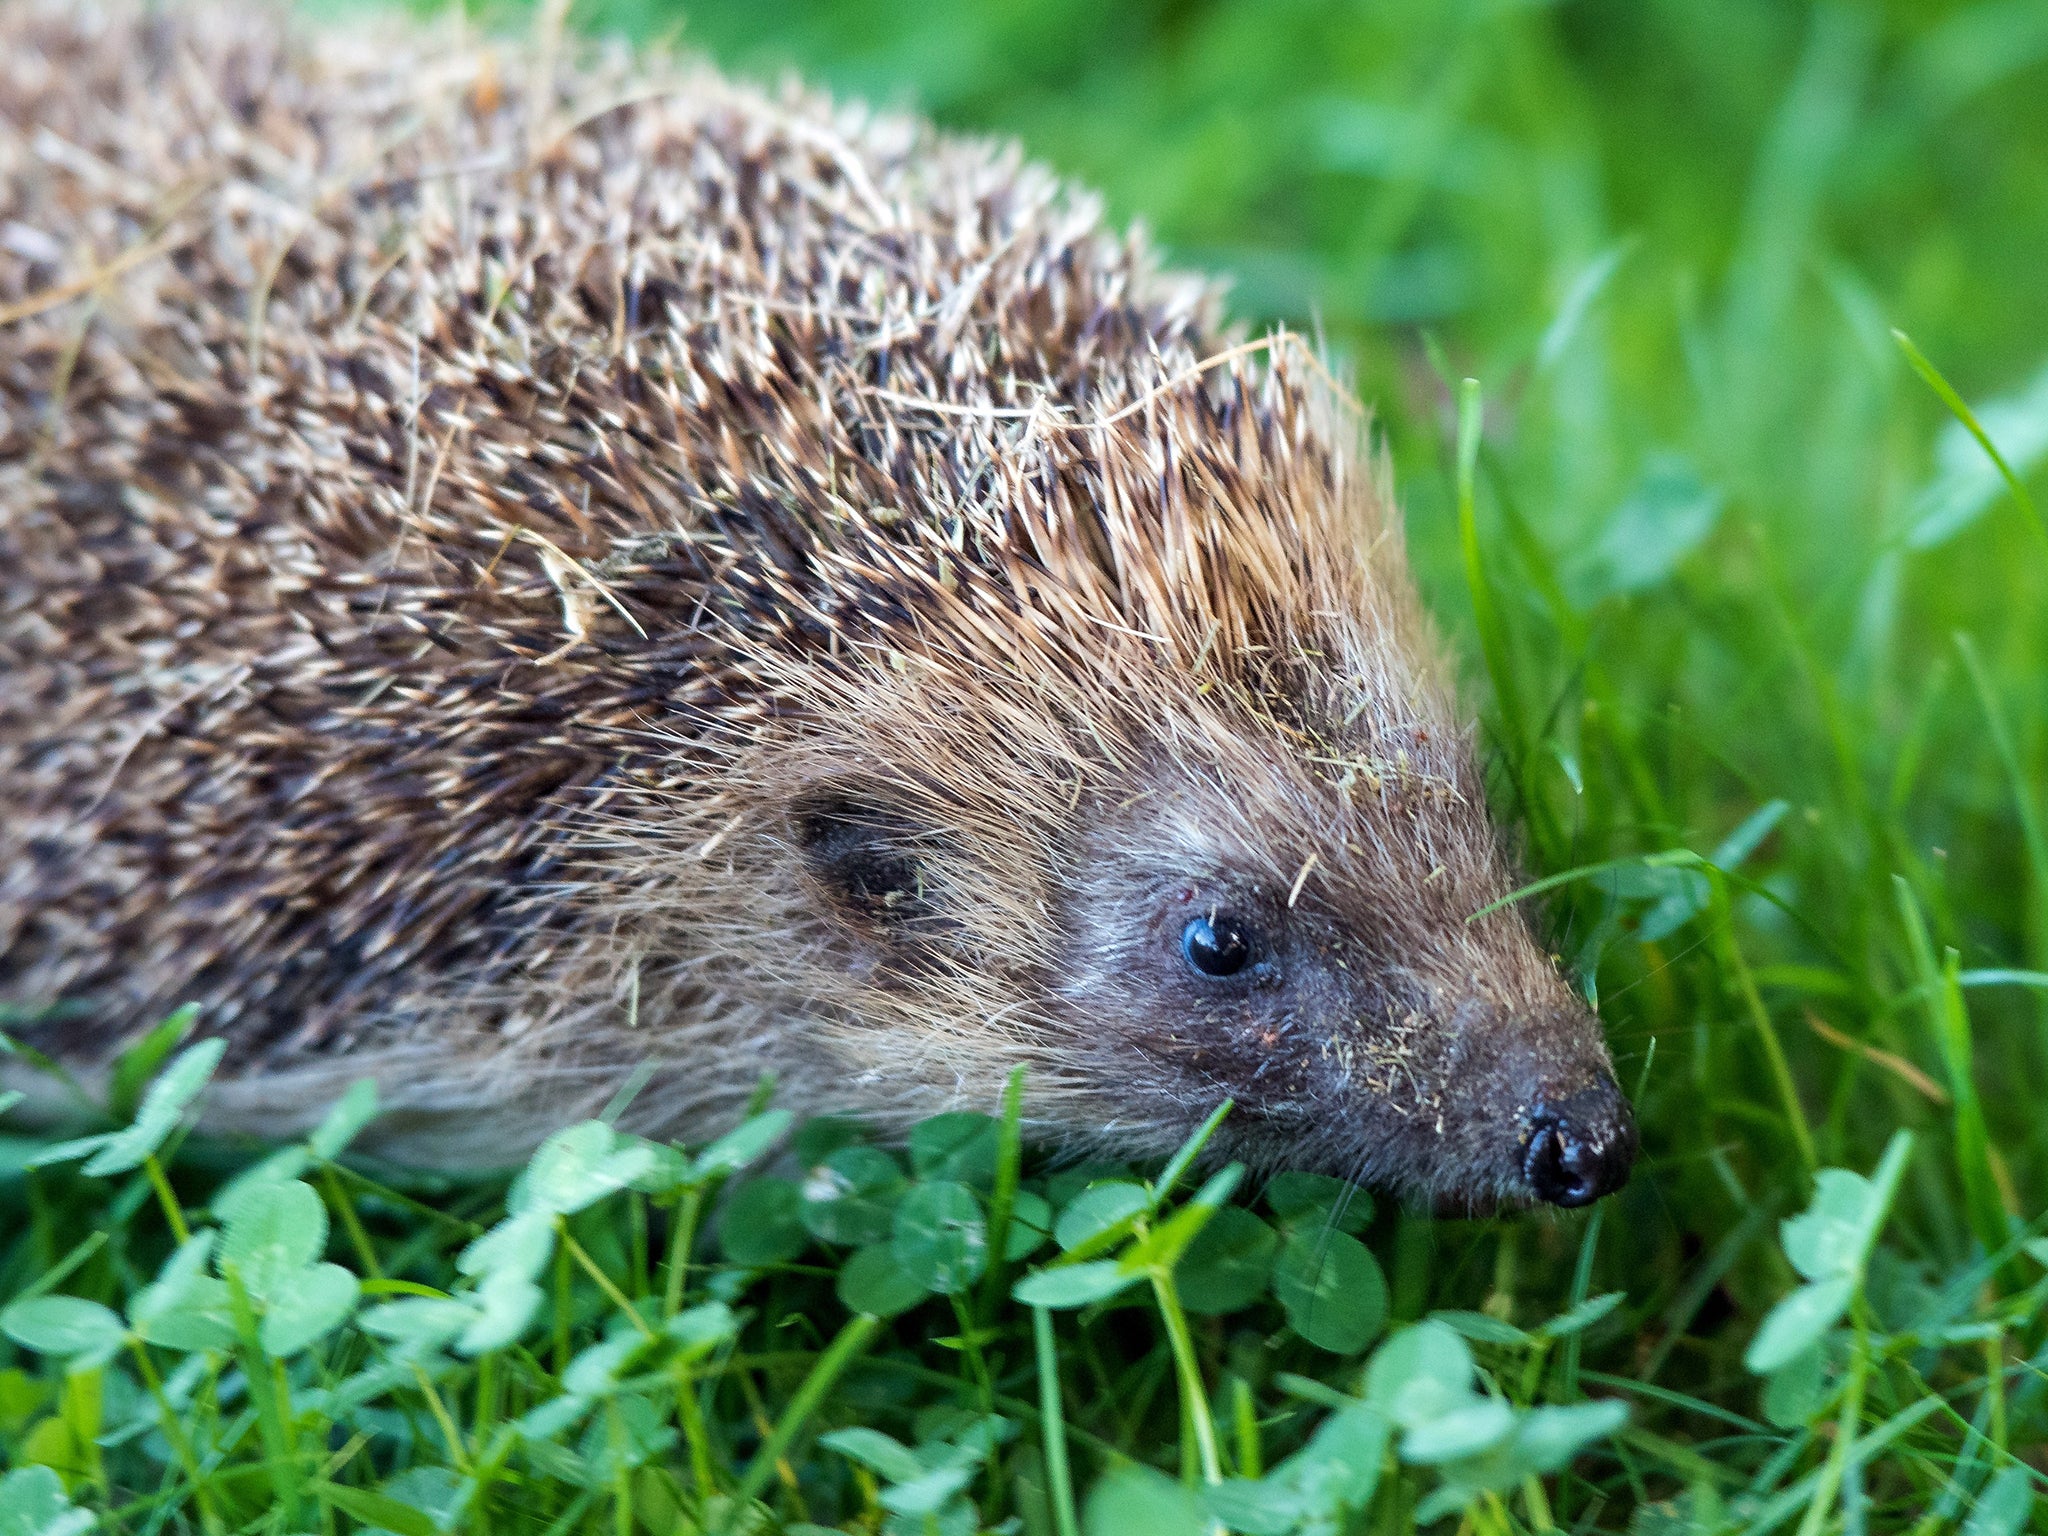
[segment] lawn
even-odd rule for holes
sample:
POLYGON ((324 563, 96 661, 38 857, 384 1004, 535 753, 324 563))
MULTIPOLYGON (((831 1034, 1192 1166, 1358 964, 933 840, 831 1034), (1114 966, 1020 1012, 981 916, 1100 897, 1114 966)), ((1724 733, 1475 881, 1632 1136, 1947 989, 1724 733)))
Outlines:
POLYGON ((1150 228, 1176 261, 1224 276, 1241 322, 1316 330, 1372 408, 1395 469, 1419 576, 1482 719, 1495 807, 1523 853, 1551 944, 1602 1015, 1646 1145, 1632 1184, 1591 1211, 1444 1222, 1306 1175, 1254 1186, 1190 1157, 1164 1169, 1042 1166, 998 1117, 944 1116, 895 1149, 834 1123, 784 1130, 773 1108, 712 1149, 658 1149, 593 1125, 565 1130, 519 1180, 423 1183, 345 1153, 372 1103, 354 1097, 310 1143, 269 1156, 191 1141, 178 1127, 210 1061, 170 1028, 135 1059, 113 1132, 85 1147, 4 1146, 0 1412, 3 1536, 106 1531, 504 1533, 857 1530, 1041 1533, 1515 1531, 2048 1531, 2048 493, 2048 7, 2035 0, 1806 5, 1755 0, 995 3, 598 0, 575 23, 686 43, 747 76, 782 72, 1024 145, 1150 228))

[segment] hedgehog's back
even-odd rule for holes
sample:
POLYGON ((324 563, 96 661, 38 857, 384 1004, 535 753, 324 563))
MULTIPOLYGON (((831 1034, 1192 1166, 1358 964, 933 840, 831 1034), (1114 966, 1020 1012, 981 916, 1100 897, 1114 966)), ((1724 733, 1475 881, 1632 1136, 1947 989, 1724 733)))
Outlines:
MULTIPOLYGON (((1100 232, 1093 210, 1011 155, 792 95, 766 97, 686 67, 585 58, 530 96, 546 48, 463 44, 375 19, 309 44, 256 10, 82 9, 54 2, 0 10, 0 797, 0 996, 15 1007, 86 1001, 55 1044, 87 1058, 174 1002, 196 997, 252 1058, 334 1048, 409 1022, 458 977, 500 1024, 526 1026, 525 983, 589 939, 563 832, 609 789, 652 779, 688 794, 689 735, 701 723, 730 733, 762 708, 752 657, 817 642, 843 592, 822 588, 817 556, 848 547, 918 566, 994 550, 1016 512, 991 470, 1030 412, 1096 410, 1136 396, 1198 353, 1205 302, 1197 286, 1148 276, 1140 249, 1100 232)), ((1048 453, 1048 506, 1070 495, 1048 453)), ((886 581, 855 600, 886 606, 886 581)))

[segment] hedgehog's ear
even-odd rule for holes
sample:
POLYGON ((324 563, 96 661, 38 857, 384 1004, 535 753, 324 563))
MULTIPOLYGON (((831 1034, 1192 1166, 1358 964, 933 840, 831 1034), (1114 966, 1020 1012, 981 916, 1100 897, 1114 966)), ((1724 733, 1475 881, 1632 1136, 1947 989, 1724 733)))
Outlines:
POLYGON ((939 850, 934 829, 879 796, 834 785, 810 792, 793 808, 793 832, 810 876, 847 915, 895 934, 930 926, 938 911, 938 894, 933 885, 934 856, 939 850))

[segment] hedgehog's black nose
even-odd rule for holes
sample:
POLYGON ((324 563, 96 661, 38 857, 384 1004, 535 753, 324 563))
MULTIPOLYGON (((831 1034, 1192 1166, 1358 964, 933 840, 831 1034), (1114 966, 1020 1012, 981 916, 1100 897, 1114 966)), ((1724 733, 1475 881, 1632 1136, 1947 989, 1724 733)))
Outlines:
POLYGON ((1523 1174, 1539 1199, 1564 1207, 1583 1206, 1621 1188, 1627 1182, 1639 1142, 1631 1108, 1614 1085, 1603 1082, 1554 1102, 1541 1102, 1532 1110, 1523 1158, 1523 1174))

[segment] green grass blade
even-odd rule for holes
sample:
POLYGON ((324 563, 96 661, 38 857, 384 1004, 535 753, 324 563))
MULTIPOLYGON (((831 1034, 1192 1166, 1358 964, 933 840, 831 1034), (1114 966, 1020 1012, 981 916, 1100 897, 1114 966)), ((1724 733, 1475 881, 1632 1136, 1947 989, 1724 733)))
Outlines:
POLYGON ((1153 1185, 1152 1194, 1154 1208, 1169 1197, 1178 1183, 1234 1107, 1233 1101, 1226 1098, 1212 1111, 1176 1152, 1153 1185))
POLYGON ((1986 1253, 1999 1253, 2009 1238, 2009 1225, 1990 1160, 1990 1139, 1975 1081, 1972 1033, 1956 953, 1950 949, 1938 963, 1919 906, 1907 882, 1895 876, 1898 907, 1913 962, 1926 999, 1929 1020, 1943 1064, 1952 1101, 1954 1155, 1965 1198, 1966 1214, 1971 1228, 1986 1253))
POLYGON ((1892 334, 1909 365, 1971 434, 1995 465, 2015 503, 2027 517, 2044 542, 2048 542, 2048 524, 2023 483, 2000 452, 1967 403, 1904 331, 1894 328, 1892 334))
POLYGON ((1993 681, 1970 635, 1959 633, 1954 637, 1975 689, 1997 757, 2006 775, 2020 826, 2032 883, 2034 907, 2032 915, 2034 963, 2048 969, 2048 834, 2034 788, 2024 770, 2014 738, 1998 700, 1993 681))
POLYGON ((1020 1064, 1011 1071, 1005 1085, 999 1118, 996 1175, 989 1202, 987 1229, 989 1260, 978 1301, 977 1316, 985 1322, 994 1316, 1006 1291, 1008 1266, 1003 1258, 1020 1178, 1023 1150, 1021 1118, 1025 1067, 1020 1064))
POLYGON ((1809 1121, 1772 1013, 1762 998, 1734 930, 1733 918, 1727 894, 1726 877, 1718 870, 1710 876, 1714 890, 1713 915, 1714 939, 1726 976, 1753 1025, 1783 1112, 1785 1125, 1794 1142, 1804 1173, 1810 1178, 1821 1165, 1809 1121))
POLYGON ((1067 1437, 1059 1373, 1060 1367, 1052 1316, 1046 1307, 1031 1308, 1039 1391, 1041 1426, 1050 1497, 1058 1536, 1079 1536, 1068 1455, 1067 1437))
POLYGON ((862 1351, 881 1324, 881 1318, 862 1313, 849 1320, 820 1355, 768 1436, 750 1461, 734 1493, 722 1531, 727 1536, 738 1527, 747 1508, 765 1490, 774 1475, 777 1461, 783 1457, 848 1365, 862 1351))
POLYGON ((1483 397, 1478 379, 1465 378, 1459 388, 1456 454, 1456 485, 1458 536, 1465 578, 1500 723, 1503 748, 1523 805, 1543 845, 1550 846, 1544 813, 1531 792, 1528 774, 1531 740, 1526 723, 1508 635, 1485 564, 1477 527, 1476 504, 1476 470, 1483 433, 1483 397))

